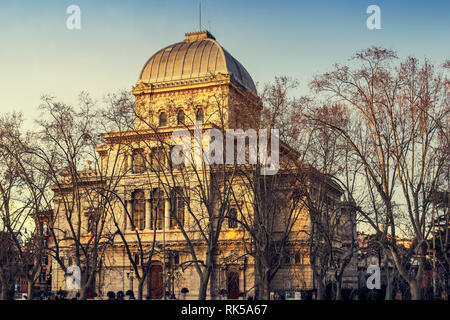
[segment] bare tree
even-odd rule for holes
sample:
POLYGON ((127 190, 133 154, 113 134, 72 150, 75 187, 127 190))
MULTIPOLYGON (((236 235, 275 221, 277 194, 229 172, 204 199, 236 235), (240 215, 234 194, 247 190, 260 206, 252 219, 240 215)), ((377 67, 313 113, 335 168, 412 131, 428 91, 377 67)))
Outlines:
POLYGON ((359 211, 380 236, 380 240, 393 257, 396 267, 400 274, 409 284, 412 298, 421 299, 420 287, 425 264, 426 240, 430 233, 430 208, 432 191, 442 187, 442 166, 448 162, 448 95, 445 76, 440 72, 434 71, 434 67, 427 61, 421 64, 417 59, 411 57, 396 65, 396 54, 390 50, 374 47, 357 53, 354 57, 355 66, 336 65, 333 71, 318 76, 311 82, 311 86, 316 92, 324 94, 331 102, 344 104, 350 111, 350 120, 361 123, 359 127, 350 126, 355 130, 350 130, 337 124, 323 123, 340 135, 352 149, 364 169, 363 177, 370 197, 366 208, 359 211), (396 243, 397 236, 402 233, 413 238, 411 249, 415 254, 404 256, 396 243), (407 270, 408 261, 412 256, 417 262, 417 271, 407 270), (387 226, 382 231, 381 225, 387 226))
MULTIPOLYGON (((47 200, 47 205, 54 208, 53 220, 49 225, 49 231, 51 236, 50 253, 65 273, 71 260, 81 269, 80 289, 80 299, 86 299, 90 288, 93 284, 105 250, 109 247, 114 236, 114 232, 109 226, 107 212, 107 204, 112 196, 104 190, 113 189, 117 181, 117 175, 107 176, 103 170, 103 165, 109 159, 102 159, 96 148, 101 142, 98 130, 102 119, 98 117, 93 101, 86 94, 80 95, 81 110, 77 111, 72 108, 49 97, 44 97, 41 109, 44 113, 38 123, 40 127, 39 141, 33 149, 33 154, 37 157, 36 165, 43 174, 47 175, 52 184, 53 197, 47 200), (82 163, 88 163, 84 168, 82 163)), ((117 158, 117 153, 109 156, 117 158)))
POLYGON ((2 196, 1 207, 1 220, 4 230, 10 235, 16 250, 18 265, 22 276, 28 280, 28 299, 33 299, 33 287, 42 268, 42 261, 46 254, 46 239, 41 225, 35 221, 36 215, 46 205, 43 199, 46 195, 40 192, 49 185, 49 180, 34 168, 34 157, 29 146, 33 144, 34 140, 32 134, 21 132, 22 117, 18 114, 4 116, 0 121, 0 161, 3 174, 0 185, 0 192, 2 196))
MULTIPOLYGON (((151 184, 151 180, 145 168, 150 166, 148 162, 139 152, 140 162, 136 158, 132 165, 128 167, 128 156, 131 150, 137 149, 126 138, 129 133, 130 124, 135 121, 135 106, 132 96, 127 92, 121 92, 117 94, 110 94, 107 99, 109 106, 102 111, 102 115, 109 125, 104 127, 105 132, 117 132, 121 137, 115 136, 119 143, 105 145, 102 150, 104 154, 119 153, 121 158, 114 158, 113 168, 105 168, 105 174, 109 176, 120 175, 116 185, 112 188, 105 188, 104 192, 110 195, 106 209, 114 226, 115 234, 120 240, 123 245, 135 277, 138 281, 138 299, 142 301, 144 284, 147 280, 148 297, 150 297, 151 286, 150 275, 154 255, 161 252, 156 238, 159 221, 156 219, 150 222, 152 226, 146 226, 152 231, 152 238, 150 242, 142 235, 142 226, 146 223, 145 218, 138 221, 136 211, 138 205, 142 210, 146 203, 144 199, 135 199, 140 205, 134 204, 130 210, 122 193, 121 187, 125 184, 127 189, 132 188, 126 177, 137 172, 144 176, 143 182, 131 184, 138 189, 153 189, 158 186, 151 184), (119 174, 115 173, 114 165, 120 165, 119 174)), ((111 167, 111 162, 105 161, 106 165, 111 167)), ((161 204, 153 203, 157 207, 161 204)))
MULTIPOLYGON (((239 214, 236 220, 241 226, 244 231, 242 242, 248 254, 252 256, 255 262, 256 294, 258 299, 269 299, 271 282, 281 267, 285 258, 293 253, 288 251, 288 244, 294 244, 299 248, 305 245, 303 220, 305 216, 304 207, 303 188, 298 182, 302 173, 300 169, 304 154, 308 147, 310 132, 301 129, 304 120, 302 106, 308 102, 307 98, 298 99, 291 97, 291 91, 298 86, 297 81, 284 77, 276 77, 273 83, 265 85, 259 96, 260 111, 252 114, 253 122, 250 128, 268 130, 268 140, 280 139, 280 150, 276 150, 271 146, 258 145, 258 153, 263 148, 267 148, 273 157, 275 152, 279 152, 279 166, 273 174, 263 174, 268 172, 267 164, 261 159, 257 163, 239 167, 239 172, 236 179, 239 189, 233 191, 234 202, 242 204, 238 207, 239 214), (303 137, 307 143, 298 143, 303 137)), ((249 155, 250 151, 246 151, 248 160, 249 155)))
POLYGON ((9 292, 14 291, 14 285, 21 274, 22 276, 20 262, 18 258, 17 250, 12 237, 9 232, 5 231, 0 231, 0 238, 2 242, 2 245, 0 249, 0 290, 1 288, 0 300, 7 300, 9 292))
POLYGON ((342 283, 345 271, 353 258, 356 245, 356 222, 354 212, 355 201, 353 197, 356 181, 355 177, 360 165, 352 166, 355 162, 349 161, 350 151, 343 140, 334 132, 327 127, 323 126, 322 122, 339 124, 345 128, 348 123, 348 113, 345 107, 338 105, 329 106, 325 104, 315 105, 311 104, 307 114, 308 121, 304 124, 311 127, 311 142, 306 156, 308 160, 309 168, 304 168, 305 174, 302 180, 305 197, 305 203, 309 212, 311 227, 308 231, 311 263, 317 290, 317 300, 325 299, 325 291, 327 283, 333 283, 334 294, 333 298, 341 299, 342 283), (314 119, 320 119, 320 122, 314 119))

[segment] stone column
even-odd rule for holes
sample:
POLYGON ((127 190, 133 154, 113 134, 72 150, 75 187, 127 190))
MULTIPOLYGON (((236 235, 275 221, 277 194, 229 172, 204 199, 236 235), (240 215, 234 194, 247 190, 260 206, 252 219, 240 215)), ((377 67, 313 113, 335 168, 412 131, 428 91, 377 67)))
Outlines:
POLYGON ((164 219, 165 219, 164 223, 165 225, 165 229, 169 229, 170 225, 170 203, 169 199, 165 199, 165 215, 164 219))
POLYGON ((84 228, 84 235, 86 235, 86 237, 89 233, 89 220, 91 212, 89 212, 82 215, 82 219, 84 219, 83 223, 82 224, 82 231, 84 228))
POLYGON ((128 224, 127 220, 126 209, 127 204, 126 195, 124 197, 124 207, 122 209, 122 216, 123 222, 122 229, 121 231, 125 232, 127 229, 128 224))
POLYGON ((150 191, 146 191, 145 193, 146 197, 145 208, 145 230, 149 231, 151 228, 151 206, 150 191))
POLYGON ((240 266, 239 267, 239 290, 240 292, 244 292, 246 291, 245 274, 245 270, 243 265, 242 265, 240 266))
POLYGON ((128 169, 131 173, 132 169, 132 152, 131 152, 127 154, 127 171, 128 169))
POLYGON ((131 199, 126 201, 127 205, 127 209, 130 216, 126 215, 127 226, 126 230, 129 231, 133 231, 132 222, 130 218, 132 217, 132 210, 133 204, 131 199))

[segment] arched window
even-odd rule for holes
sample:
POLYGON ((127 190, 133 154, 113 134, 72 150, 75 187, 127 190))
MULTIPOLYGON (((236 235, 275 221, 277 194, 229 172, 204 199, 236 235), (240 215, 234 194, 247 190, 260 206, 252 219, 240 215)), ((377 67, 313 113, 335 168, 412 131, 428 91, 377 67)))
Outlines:
POLYGON ((237 228, 237 220, 236 222, 237 216, 237 212, 236 208, 230 208, 228 214, 228 228, 233 229, 237 228))
POLYGON ((166 164, 166 156, 162 147, 153 147, 151 151, 150 159, 151 165, 151 169, 156 172, 164 169, 166 164))
POLYGON ((202 121, 204 121, 204 112, 202 108, 198 108, 196 112, 196 121, 204 122, 202 121))
POLYGON ((178 146, 171 146, 170 149, 170 156, 168 157, 169 165, 170 170, 174 169, 178 170, 182 170, 184 167, 185 161, 186 163, 188 159, 187 159, 183 149, 178 148, 178 146), (179 149, 174 149, 177 148, 179 149))
POLYGON ((136 253, 134 258, 135 262, 136 265, 140 265, 140 255, 137 253, 136 253))
POLYGON ((145 196, 144 191, 138 190, 133 193, 133 205, 132 210, 133 226, 138 229, 142 231, 145 227, 145 196))
POLYGON ((88 216, 88 234, 93 235, 96 233, 96 228, 97 216, 95 213, 91 212, 90 212, 88 216))
POLYGON ((177 221, 183 226, 184 224, 184 205, 183 190, 180 188, 174 188, 171 192, 171 207, 170 214, 171 212, 170 223, 170 227, 171 229, 175 229, 179 228, 177 221))
POLYGON ((295 254, 294 258, 295 262, 295 264, 300 265, 298 264, 302 264, 301 254, 298 250, 295 254))
POLYGON ((167 116, 166 112, 161 112, 159 116, 159 126, 166 126, 167 124, 167 116))
POLYGON ((135 173, 140 173, 144 172, 146 167, 145 164, 145 159, 143 153, 144 152, 140 149, 135 149, 137 150, 133 150, 132 157, 132 172, 135 173))
POLYGON ((177 251, 173 251, 173 264, 176 265, 174 266, 179 265, 180 261, 180 259, 179 252, 177 251))
POLYGON ((150 229, 152 229, 161 230, 163 226, 163 222, 165 211, 165 203, 164 194, 162 190, 160 189, 154 189, 153 193, 152 194, 152 204, 151 219, 150 223, 151 223, 150 229))
POLYGON ((179 110, 177 114, 177 125, 184 125, 185 123, 185 114, 183 110, 179 110))

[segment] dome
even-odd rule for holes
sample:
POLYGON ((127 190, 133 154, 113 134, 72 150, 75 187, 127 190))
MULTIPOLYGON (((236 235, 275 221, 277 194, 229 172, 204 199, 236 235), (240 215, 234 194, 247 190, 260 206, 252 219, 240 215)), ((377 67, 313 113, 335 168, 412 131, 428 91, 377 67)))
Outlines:
POLYGON ((215 74, 226 74, 230 75, 233 82, 237 83, 256 93, 255 85, 251 77, 245 68, 230 54, 222 47, 208 31, 200 31, 202 32, 186 33, 186 39, 182 42, 176 43, 162 49, 157 52, 147 61, 142 70, 139 79, 145 83, 153 83, 166 82, 205 77, 215 74))

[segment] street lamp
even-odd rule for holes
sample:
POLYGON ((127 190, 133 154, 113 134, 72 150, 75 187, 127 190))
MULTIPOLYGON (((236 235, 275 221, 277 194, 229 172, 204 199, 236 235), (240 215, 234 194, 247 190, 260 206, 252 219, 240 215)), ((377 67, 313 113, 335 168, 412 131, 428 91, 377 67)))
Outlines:
POLYGON ((128 272, 127 273, 127 279, 131 280, 130 281, 130 288, 131 286, 130 290, 133 291, 133 286, 134 272, 132 271, 128 272))
POLYGON ((165 294, 168 292, 169 299, 175 299, 175 290, 174 286, 175 278, 178 278, 179 274, 179 273, 175 271, 176 267, 175 256, 177 255, 177 251, 169 249, 166 250, 168 260, 167 263, 169 269, 167 271, 167 278, 168 278, 165 286, 164 289, 165 294), (166 290, 167 287, 167 291, 166 290))

